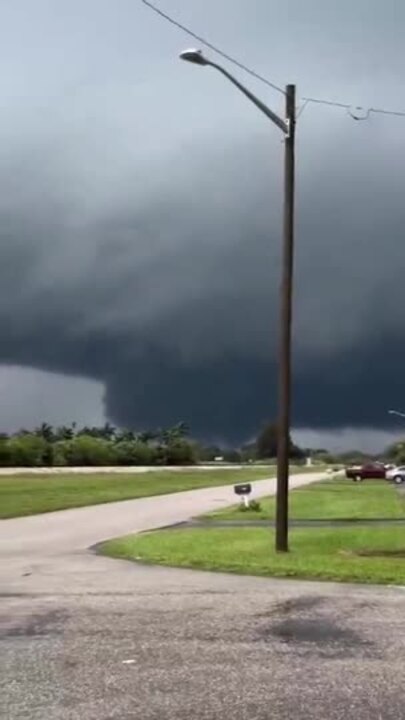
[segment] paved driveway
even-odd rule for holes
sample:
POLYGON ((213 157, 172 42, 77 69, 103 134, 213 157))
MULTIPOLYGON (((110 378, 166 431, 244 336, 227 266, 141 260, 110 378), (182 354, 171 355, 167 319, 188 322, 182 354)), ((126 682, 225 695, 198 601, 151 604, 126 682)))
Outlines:
MULTIPOLYGON (((95 556, 86 548, 103 538, 175 522, 233 501, 232 489, 227 487, 132 501, 0 522, 0 664, 0 717, 9 720, 139 720, 177 718, 181 720, 229 718, 236 720, 288 719, 348 720, 397 720, 405 715, 402 698, 405 657, 405 593, 401 590, 260 579, 140 566, 95 556)), ((257 496, 274 490, 274 481, 255 482, 257 496)), ((314 475, 294 478, 294 485, 312 481, 314 475)))

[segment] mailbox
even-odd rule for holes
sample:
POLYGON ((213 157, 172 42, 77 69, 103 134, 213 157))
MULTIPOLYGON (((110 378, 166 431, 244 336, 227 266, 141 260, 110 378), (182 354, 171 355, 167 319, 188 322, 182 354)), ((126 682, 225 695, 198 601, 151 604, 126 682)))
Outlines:
POLYGON ((252 492, 252 488, 250 483, 246 483, 244 484, 238 484, 234 486, 234 490, 235 494, 242 496, 248 495, 252 492))
POLYGON ((240 496, 242 504, 245 508, 249 508, 250 504, 249 503, 249 496, 252 491, 252 487, 250 483, 241 483, 234 486, 234 491, 236 495, 240 496))

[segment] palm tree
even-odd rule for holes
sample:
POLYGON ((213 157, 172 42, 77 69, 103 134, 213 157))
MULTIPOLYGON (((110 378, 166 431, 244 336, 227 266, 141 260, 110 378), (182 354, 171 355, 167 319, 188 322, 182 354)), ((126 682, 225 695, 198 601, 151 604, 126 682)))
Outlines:
POLYGON ((172 427, 161 431, 161 438, 165 444, 169 444, 184 438, 188 434, 189 430, 187 424, 183 422, 180 422, 172 427))
POLYGON ((150 441, 158 439, 160 435, 160 431, 143 431, 137 434, 137 440, 142 443, 148 444, 150 441))
POLYGON ((52 426, 45 422, 43 422, 39 427, 35 429, 34 434, 48 442, 51 443, 55 440, 54 432, 52 426))
POLYGON ((101 429, 100 431, 100 435, 99 436, 107 440, 113 440, 116 433, 116 428, 107 421, 101 429))
POLYGON ((117 431, 115 435, 115 441, 116 443, 123 442, 133 442, 136 438, 135 433, 131 430, 127 430, 123 430, 117 431))
POLYGON ((65 441, 72 440, 75 434, 76 424, 72 424, 72 426, 68 426, 64 425, 57 428, 55 434, 55 439, 59 441, 65 441))

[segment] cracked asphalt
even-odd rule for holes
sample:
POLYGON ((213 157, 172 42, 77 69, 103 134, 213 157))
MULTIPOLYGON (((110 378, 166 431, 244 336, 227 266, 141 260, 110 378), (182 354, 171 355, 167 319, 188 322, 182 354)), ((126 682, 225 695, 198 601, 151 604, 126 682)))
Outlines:
MULTIPOLYGON (((229 487, 115 504, 0 523, 0 717, 9 720, 144 720, 154 719, 211 720, 228 717, 234 720, 309 720, 398 720, 405 716, 403 694, 405 655, 405 589, 369 587, 242 577, 145 566, 96 556, 87 546, 114 534, 140 530, 182 520, 232 501, 229 487)), ((257 494, 267 494, 275 488, 272 481, 257 483, 257 494)), ((316 478, 306 476, 296 481, 301 484, 316 478)))

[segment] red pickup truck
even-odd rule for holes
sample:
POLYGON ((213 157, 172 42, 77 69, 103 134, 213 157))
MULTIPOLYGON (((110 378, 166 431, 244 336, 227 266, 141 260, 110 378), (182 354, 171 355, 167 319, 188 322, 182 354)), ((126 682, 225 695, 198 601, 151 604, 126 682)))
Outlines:
POLYGON ((361 481, 365 479, 386 479, 386 468, 384 464, 376 462, 370 462, 372 463, 367 463, 360 466, 353 466, 346 468, 346 477, 355 481, 361 481))

